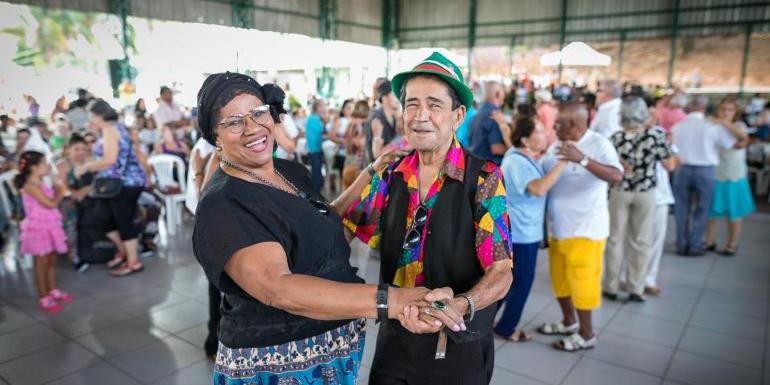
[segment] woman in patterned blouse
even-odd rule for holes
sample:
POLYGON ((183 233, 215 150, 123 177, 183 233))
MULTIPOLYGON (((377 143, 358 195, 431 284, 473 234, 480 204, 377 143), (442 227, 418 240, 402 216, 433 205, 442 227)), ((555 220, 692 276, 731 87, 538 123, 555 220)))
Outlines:
POLYGON ((610 210, 611 232, 607 245, 605 281, 603 287, 604 296, 611 300, 616 300, 619 289, 620 270, 624 259, 628 267, 628 280, 629 300, 642 303, 648 263, 649 265, 655 205, 656 164, 659 160, 667 170, 671 171, 675 165, 672 151, 663 133, 648 127, 650 115, 643 98, 636 96, 628 96, 623 99, 620 110, 622 130, 613 134, 609 139, 615 147, 625 170, 625 174, 620 185, 612 187, 610 191, 610 210))

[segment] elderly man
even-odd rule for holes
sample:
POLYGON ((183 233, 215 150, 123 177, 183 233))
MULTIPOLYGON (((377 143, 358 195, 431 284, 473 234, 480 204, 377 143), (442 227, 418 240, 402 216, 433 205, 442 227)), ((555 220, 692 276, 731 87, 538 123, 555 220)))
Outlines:
POLYGON ((503 104, 505 95, 502 85, 497 82, 489 81, 484 84, 485 102, 480 108, 477 115, 469 122, 468 135, 469 149, 473 155, 483 159, 491 161, 499 166, 505 153, 512 145, 510 137, 510 128, 506 125, 501 125, 490 115, 495 114, 500 114, 500 108, 503 104))
POLYGON ((176 134, 178 139, 184 135, 179 135, 176 130, 190 125, 190 120, 185 118, 181 109, 173 100, 173 92, 168 86, 162 86, 160 90, 160 97, 158 101, 158 107, 152 115, 157 127, 161 127, 167 124, 176 134))
POLYGON ((543 160, 543 168, 547 172, 563 159, 574 163, 565 167, 557 181, 551 189, 548 201, 548 216, 551 227, 549 254, 550 273, 554 292, 563 313, 563 320, 542 325, 538 330, 543 335, 568 335, 554 344, 558 350, 575 351, 595 347, 596 341, 592 326, 592 311, 600 306, 601 296, 602 257, 606 240, 609 234, 609 214, 607 198, 608 183, 613 184, 622 181, 623 169, 616 151, 608 139, 586 127, 588 112, 585 106, 574 101, 561 106, 555 125, 558 139, 548 150, 543 160))
POLYGON ((505 204, 505 190, 500 169, 492 163, 481 160, 464 152, 454 135, 472 101, 472 94, 465 84, 459 68, 439 53, 434 53, 412 70, 396 75, 392 84, 404 107, 404 125, 408 142, 416 150, 389 166, 382 175, 376 175, 362 193, 361 199, 350 206, 344 223, 353 234, 371 247, 381 246, 380 280, 382 284, 409 287, 445 288, 430 296, 429 301, 442 300, 439 306, 404 309, 399 323, 391 322, 381 325, 369 384, 487 384, 492 378, 494 347, 491 329, 498 302, 506 293, 511 282, 511 257, 508 219, 505 204), (444 320, 450 315, 464 315, 464 329, 458 330, 444 320))
POLYGON ((674 212, 676 228, 676 242, 677 254, 681 256, 705 256, 704 243, 704 234, 715 181, 715 167, 719 162, 719 153, 734 147, 739 140, 722 126, 706 120, 705 113, 709 98, 700 95, 692 98, 688 106, 689 113, 686 118, 672 127, 672 142, 678 148, 682 166, 673 174, 672 185, 675 198, 674 212))
POLYGON ((620 111, 622 90, 615 80, 604 80, 599 83, 596 98, 599 106, 595 116, 590 125, 590 129, 606 138, 608 138, 616 132, 622 129, 620 122, 620 111))

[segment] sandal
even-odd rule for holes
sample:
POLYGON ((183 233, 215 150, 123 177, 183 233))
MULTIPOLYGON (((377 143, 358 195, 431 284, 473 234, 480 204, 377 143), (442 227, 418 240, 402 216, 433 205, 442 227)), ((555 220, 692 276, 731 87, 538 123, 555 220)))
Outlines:
POLYGON ((716 243, 711 243, 713 244, 704 244, 704 251, 708 252, 712 252, 716 251, 716 243))
POLYGON ((132 266, 127 263, 123 263, 121 267, 110 272, 113 277, 121 277, 130 275, 142 271, 144 267, 141 263, 136 264, 132 266))
POLYGON ((573 352, 581 350, 593 349, 596 345, 596 336, 594 336, 588 340, 586 340, 578 333, 576 333, 557 341, 552 346, 558 350, 569 352, 573 352))
POLYGON ((546 335, 571 335, 577 332, 579 328, 579 324, 580 323, 576 322, 569 326, 565 326, 562 321, 550 323, 545 323, 537 329, 538 333, 546 335))
POLYGON ((107 262, 107 267, 110 269, 114 269, 121 266, 126 259, 125 255, 121 253, 117 253, 114 258, 107 262))

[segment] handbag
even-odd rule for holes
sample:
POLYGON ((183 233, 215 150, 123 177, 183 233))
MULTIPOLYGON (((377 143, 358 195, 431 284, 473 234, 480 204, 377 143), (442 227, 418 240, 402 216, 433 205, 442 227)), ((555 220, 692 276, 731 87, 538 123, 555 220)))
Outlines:
POLYGON ((121 177, 98 177, 93 180, 89 194, 89 198, 100 199, 108 199, 116 197, 122 189, 123 183, 122 175, 124 175, 130 160, 130 153, 126 156, 126 161, 122 168, 120 173, 121 177))

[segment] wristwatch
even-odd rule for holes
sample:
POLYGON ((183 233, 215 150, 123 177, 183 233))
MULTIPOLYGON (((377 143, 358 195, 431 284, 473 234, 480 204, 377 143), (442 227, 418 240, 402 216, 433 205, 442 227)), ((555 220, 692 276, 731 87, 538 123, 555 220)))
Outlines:
POLYGON ((585 155, 583 155, 583 156, 579 162, 579 164, 583 167, 587 167, 589 163, 589 158, 585 155))
POLYGON ((383 283, 379 284, 376 296, 377 318, 377 322, 386 322, 388 319, 388 285, 383 283))

